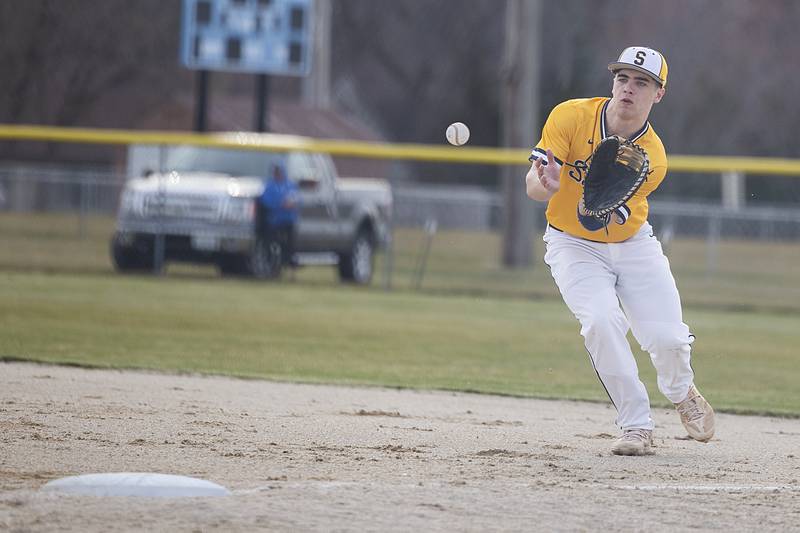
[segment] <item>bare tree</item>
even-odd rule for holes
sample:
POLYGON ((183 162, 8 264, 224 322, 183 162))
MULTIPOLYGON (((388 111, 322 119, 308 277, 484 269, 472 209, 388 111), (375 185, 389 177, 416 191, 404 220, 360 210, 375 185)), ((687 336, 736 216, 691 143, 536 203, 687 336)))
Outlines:
POLYGON ((0 120, 7 122, 23 122, 68 125, 86 123, 87 118, 105 125, 124 125, 153 102, 175 90, 181 82, 177 63, 179 30, 179 3, 175 1, 142 0, 132 4, 123 0, 106 0, 99 2, 84 0, 28 0, 24 2, 5 2, 0 5, 0 65, 9 90, 0 93, 0 120))
MULTIPOLYGON (((794 95, 800 73, 791 61, 800 54, 796 26, 800 19, 800 2, 793 0, 636 0, 562 0, 543 4, 541 37, 539 121, 531 126, 525 148, 535 144, 550 108, 563 99, 610 94, 611 79, 605 65, 629 44, 649 45, 664 52, 671 67, 666 99, 654 109, 653 122, 669 153, 800 156, 795 130, 800 114, 794 95)), ((357 115, 383 133, 387 140, 442 143, 444 126, 457 119, 472 126, 472 144, 495 145, 499 143, 505 3, 497 0, 337 0, 332 3, 332 77, 333 107, 357 115)), ((0 93, 0 122, 130 127, 144 111, 179 94, 192 94, 192 74, 178 63, 180 0, 20 0, 0 2, 0 64, 5 88, 0 93)), ((497 186, 498 168, 491 166, 414 164, 404 168, 415 177, 497 186)), ((251 91, 251 80, 236 76, 214 77, 222 81, 215 91, 251 91)), ((659 191, 686 192, 705 180, 668 181, 659 191)), ((783 196, 796 201, 797 192, 783 196)))
MULTIPOLYGON (((395 141, 442 143, 446 125, 456 120, 466 122, 472 129, 471 144, 497 145, 499 133, 499 87, 503 50, 503 23, 504 3, 493 0, 448 1, 431 3, 402 0, 346 0, 334 2, 333 24, 334 58, 334 99, 339 108, 355 113, 378 128, 387 138, 395 141)), ((488 167, 413 164, 406 167, 415 177, 426 176, 450 177, 460 182, 494 183, 496 169, 488 167)))

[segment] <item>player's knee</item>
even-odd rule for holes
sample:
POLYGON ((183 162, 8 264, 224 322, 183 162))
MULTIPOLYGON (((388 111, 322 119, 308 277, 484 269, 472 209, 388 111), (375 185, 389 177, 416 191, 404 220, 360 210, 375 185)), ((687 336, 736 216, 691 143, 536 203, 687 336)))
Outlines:
POLYGON ((661 331, 650 335, 651 336, 642 343, 642 349, 650 353, 659 354, 672 352, 673 353, 687 353, 691 351, 691 347, 692 337, 680 334, 676 334, 668 331, 661 331))
POLYGON ((646 351, 652 354, 671 352, 677 353, 682 352, 689 352, 694 338, 691 334, 687 325, 680 322, 661 322, 655 321, 647 322, 639 321, 635 323, 634 331, 635 335, 641 346, 642 350, 646 351))

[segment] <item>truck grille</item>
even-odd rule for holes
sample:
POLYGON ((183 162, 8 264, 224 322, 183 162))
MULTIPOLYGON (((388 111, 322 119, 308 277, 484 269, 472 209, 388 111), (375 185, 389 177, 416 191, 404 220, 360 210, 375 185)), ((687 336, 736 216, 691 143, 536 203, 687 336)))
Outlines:
POLYGON ((144 207, 144 217, 158 217, 163 213, 164 218, 185 220, 189 219, 204 220, 217 220, 220 212, 220 199, 206 196, 194 195, 174 195, 164 196, 163 212, 160 203, 160 195, 149 195, 145 198, 144 207))

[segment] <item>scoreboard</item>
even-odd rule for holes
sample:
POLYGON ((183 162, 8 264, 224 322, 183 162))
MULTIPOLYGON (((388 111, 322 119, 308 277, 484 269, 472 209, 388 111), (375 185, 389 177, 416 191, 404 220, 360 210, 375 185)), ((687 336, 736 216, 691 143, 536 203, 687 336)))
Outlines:
POLYGON ((187 68, 194 69, 304 76, 310 71, 312 17, 311 8, 312 0, 183 0, 181 47, 181 61, 187 68))

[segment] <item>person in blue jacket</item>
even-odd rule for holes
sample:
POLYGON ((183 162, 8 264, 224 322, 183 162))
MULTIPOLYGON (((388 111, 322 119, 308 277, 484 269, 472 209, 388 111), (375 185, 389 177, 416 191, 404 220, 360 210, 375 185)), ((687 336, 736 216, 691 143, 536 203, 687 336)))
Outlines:
POLYGON ((277 163, 272 166, 271 176, 267 181, 263 192, 260 198, 260 203, 262 207, 262 223, 264 223, 265 235, 270 235, 280 240, 283 245, 283 263, 289 264, 294 252, 296 226, 299 216, 299 196, 297 184, 287 178, 285 166, 281 163, 277 163))

